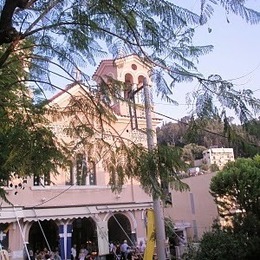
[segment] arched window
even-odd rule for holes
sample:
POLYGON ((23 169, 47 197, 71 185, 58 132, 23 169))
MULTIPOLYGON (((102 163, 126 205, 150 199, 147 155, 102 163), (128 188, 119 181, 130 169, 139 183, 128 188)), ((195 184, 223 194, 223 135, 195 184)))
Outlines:
POLYGON ((124 94, 124 98, 127 99, 129 98, 129 94, 132 89, 133 81, 133 76, 129 73, 128 72, 125 76, 125 87, 124 94))
POLYGON ((76 155, 76 159, 74 165, 71 161, 71 164, 66 175, 66 179, 65 184, 68 185, 73 185, 73 184, 81 186, 88 185, 97 185, 96 172, 96 163, 91 159, 87 160, 84 154, 80 153, 76 155))
POLYGON ((65 174, 65 185, 73 185, 74 181, 73 182, 74 177, 73 170, 73 163, 71 160, 70 163, 65 174))
POLYGON ((80 153, 76 155, 76 185, 86 185, 87 169, 87 165, 85 156, 81 153, 80 153))
POLYGON ((138 77, 138 81, 137 90, 139 90, 136 95, 136 103, 140 103, 139 104, 144 102, 143 90, 142 92, 141 88, 143 87, 144 77, 145 76, 141 75, 138 77))
POLYGON ((144 76, 140 75, 138 78, 138 88, 143 86, 144 76))

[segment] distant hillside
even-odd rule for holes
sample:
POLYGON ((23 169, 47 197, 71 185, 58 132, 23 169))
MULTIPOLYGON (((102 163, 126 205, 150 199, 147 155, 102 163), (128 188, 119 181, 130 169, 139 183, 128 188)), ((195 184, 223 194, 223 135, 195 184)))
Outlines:
POLYGON ((170 122, 165 124, 157 128, 157 139, 159 144, 167 144, 179 147, 183 147, 191 143, 208 148, 213 147, 230 147, 234 149, 235 157, 252 157, 256 154, 260 153, 260 120, 253 120, 243 125, 230 124, 226 125, 218 120, 210 119, 199 119, 195 120, 190 117, 185 117, 176 123, 170 122))

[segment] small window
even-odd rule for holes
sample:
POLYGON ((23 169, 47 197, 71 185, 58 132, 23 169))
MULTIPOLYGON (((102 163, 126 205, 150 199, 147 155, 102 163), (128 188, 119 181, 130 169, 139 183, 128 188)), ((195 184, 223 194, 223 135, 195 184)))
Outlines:
POLYGON ((96 185, 96 165, 94 161, 90 161, 89 164, 89 185, 96 185))
POLYGON ((131 67, 133 70, 137 70, 137 65, 136 64, 132 64, 131 67))
POLYGON ((42 187, 49 186, 51 184, 50 177, 50 173, 47 173, 41 176, 37 175, 34 175, 34 186, 44 186, 42 187))

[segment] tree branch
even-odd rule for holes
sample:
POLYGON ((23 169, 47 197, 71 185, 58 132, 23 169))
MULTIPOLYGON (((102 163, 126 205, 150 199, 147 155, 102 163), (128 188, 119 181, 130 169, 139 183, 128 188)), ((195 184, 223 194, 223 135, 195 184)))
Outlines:
POLYGON ((0 23, 0 45, 4 44, 5 43, 10 43, 14 41, 19 35, 19 34, 16 29, 12 26, 12 21, 15 10, 17 8, 25 9, 29 3, 29 0, 6 0, 1 14, 0 23))

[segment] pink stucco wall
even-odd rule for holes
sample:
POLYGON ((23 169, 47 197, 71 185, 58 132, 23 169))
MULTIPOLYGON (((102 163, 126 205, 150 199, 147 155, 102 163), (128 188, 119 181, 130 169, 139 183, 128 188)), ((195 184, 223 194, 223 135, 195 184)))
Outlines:
POLYGON ((201 238, 202 234, 206 231, 210 230, 214 219, 218 216, 217 208, 212 196, 210 195, 209 190, 209 186, 211 179, 215 174, 212 173, 186 178, 182 180, 189 185, 191 191, 179 192, 175 191, 171 191, 172 195, 173 206, 171 207, 165 208, 165 215, 169 216, 173 219, 176 224, 181 225, 181 223, 189 223, 191 227, 186 231, 188 231, 189 239, 194 239, 201 238))

